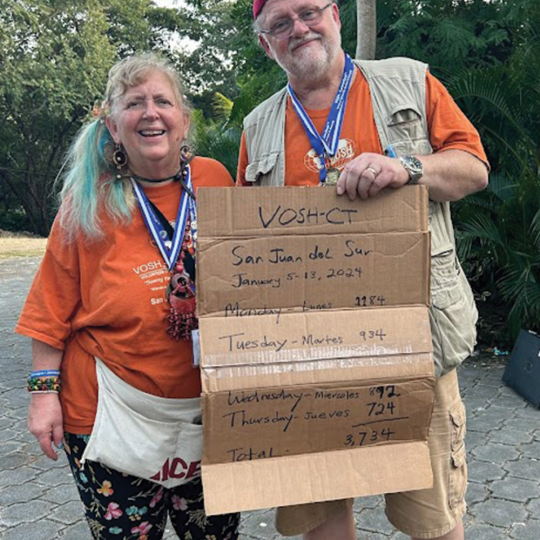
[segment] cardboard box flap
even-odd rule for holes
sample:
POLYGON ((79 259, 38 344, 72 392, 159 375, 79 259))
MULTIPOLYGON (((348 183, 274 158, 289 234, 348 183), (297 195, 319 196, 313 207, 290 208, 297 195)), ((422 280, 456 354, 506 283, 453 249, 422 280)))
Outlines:
POLYGON ((361 447, 367 447, 426 440, 428 436, 429 419, 431 415, 434 377, 420 379, 394 378, 388 381, 378 380, 374 382, 358 380, 336 383, 321 382, 310 385, 298 385, 212 393, 204 396, 203 405, 203 425, 213 426, 206 434, 202 465, 241 461, 247 459, 264 459, 361 447))
POLYGON ((208 515, 322 501, 327 500, 330 493, 333 499, 340 499, 378 494, 430 488, 433 483, 427 442, 412 442, 398 445, 390 445, 383 447, 362 448, 287 457, 255 460, 203 466, 202 477, 205 490, 205 510, 208 515))
POLYGON ((277 235, 302 235, 309 229, 309 234, 361 233, 427 231, 428 205, 428 194, 426 186, 407 186, 398 190, 386 189, 373 199, 351 201, 345 196, 337 196, 335 189, 287 188, 260 187, 256 189, 216 188, 202 188, 198 190, 198 238, 221 237, 243 237, 277 235))
POLYGON ((305 362, 318 360, 413 355, 432 352, 428 311, 425 306, 412 306, 407 308, 396 308, 337 311, 333 312, 321 311, 306 313, 278 313, 274 315, 238 317, 213 317, 200 319, 201 350, 200 362, 202 369, 236 366, 253 366, 286 363, 292 367, 297 362, 305 362))
POLYGON ((198 288, 197 309, 200 318, 210 315, 234 315, 252 310, 299 309, 306 311, 313 309, 339 309, 420 304, 429 305, 430 237, 426 231, 390 234, 296 235, 271 237, 265 236, 247 239, 220 239, 200 237, 198 241, 198 288))

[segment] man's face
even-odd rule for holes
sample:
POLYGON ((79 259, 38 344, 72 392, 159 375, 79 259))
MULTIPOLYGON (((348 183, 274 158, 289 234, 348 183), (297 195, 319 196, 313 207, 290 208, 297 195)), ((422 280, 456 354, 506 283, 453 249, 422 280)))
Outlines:
POLYGON ((259 38, 268 55, 275 60, 285 70, 289 77, 306 80, 315 80, 321 77, 331 68, 341 49, 340 22, 338 9, 335 4, 324 10, 321 19, 317 24, 308 26, 298 19, 298 15, 303 13, 311 8, 322 8, 328 4, 328 0, 269 0, 265 5, 257 21, 260 29, 267 30, 274 28, 277 22, 284 19, 292 19, 294 23, 290 37, 279 40, 267 34, 263 34, 259 38))

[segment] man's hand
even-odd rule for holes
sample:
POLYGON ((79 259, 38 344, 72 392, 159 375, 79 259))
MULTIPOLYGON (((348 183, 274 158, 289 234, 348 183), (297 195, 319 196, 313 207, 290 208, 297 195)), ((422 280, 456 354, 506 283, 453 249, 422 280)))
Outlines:
POLYGON ((57 453, 52 446, 52 442, 58 448, 60 448, 64 433, 63 432, 62 411, 58 393, 32 393, 28 416, 28 429, 37 439, 42 450, 50 459, 54 460, 58 459, 57 453))
MULTIPOLYGON (((429 199, 436 201, 456 201, 485 188, 488 182, 488 169, 482 161, 466 151, 451 149, 428 155, 417 156, 423 164, 424 172, 418 183, 425 185, 429 188, 429 199)), ((359 195, 363 199, 375 196, 385 187, 399 188, 405 185, 409 179, 408 173, 398 159, 372 153, 363 153, 354 159, 345 166, 337 184, 337 195, 346 193, 352 201, 359 195)))
POLYGON ((409 175, 397 158, 391 158, 375 153, 362 153, 346 165, 343 170, 337 183, 337 190, 338 196, 347 193, 350 200, 354 200, 358 196, 364 200, 377 195, 381 189, 388 187, 395 188, 399 188, 406 184, 409 179, 409 175))

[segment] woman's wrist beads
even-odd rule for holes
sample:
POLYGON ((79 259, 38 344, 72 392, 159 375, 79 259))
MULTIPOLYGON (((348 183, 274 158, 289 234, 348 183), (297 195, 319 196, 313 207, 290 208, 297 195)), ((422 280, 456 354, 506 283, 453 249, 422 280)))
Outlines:
POLYGON ((40 370, 40 371, 32 371, 28 379, 28 384, 27 388, 30 393, 59 393, 61 387, 60 378, 60 370, 40 370))

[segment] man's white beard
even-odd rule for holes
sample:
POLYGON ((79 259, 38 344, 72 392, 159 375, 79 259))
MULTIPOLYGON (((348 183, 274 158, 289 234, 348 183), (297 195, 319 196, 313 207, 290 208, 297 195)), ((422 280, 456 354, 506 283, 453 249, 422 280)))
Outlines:
POLYGON ((272 53, 278 64, 287 74, 291 78, 300 79, 308 81, 312 81, 317 80, 330 70, 340 50, 340 38, 338 43, 333 43, 326 37, 314 32, 310 32, 309 34, 301 39, 295 40, 290 43, 288 52, 285 58, 279 59, 272 49, 272 53), (318 44, 306 46, 294 52, 291 50, 296 46, 303 42, 313 40, 318 40, 318 44))

